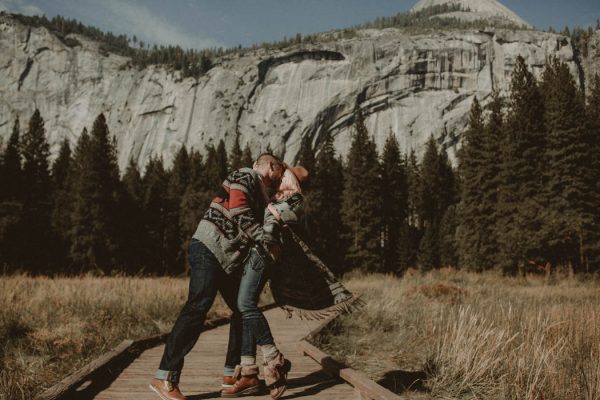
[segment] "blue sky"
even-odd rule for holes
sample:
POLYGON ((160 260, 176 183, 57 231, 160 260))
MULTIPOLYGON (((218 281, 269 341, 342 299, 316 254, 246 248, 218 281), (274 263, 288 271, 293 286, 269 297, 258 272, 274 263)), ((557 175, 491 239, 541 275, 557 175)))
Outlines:
MULTIPOLYGON (((168 0, 0 0, 0 10, 30 14, 43 13, 50 17, 58 14, 76 19, 104 30, 136 36, 147 43, 168 44, 178 44, 185 48, 226 47, 278 40, 299 33, 306 34, 346 27, 371 20, 378 16, 389 16, 409 9, 418 0, 168 0)), ((594 26, 600 15, 600 0, 502 0, 504 4, 536 27, 545 29, 550 25, 560 30, 565 26, 594 26)))

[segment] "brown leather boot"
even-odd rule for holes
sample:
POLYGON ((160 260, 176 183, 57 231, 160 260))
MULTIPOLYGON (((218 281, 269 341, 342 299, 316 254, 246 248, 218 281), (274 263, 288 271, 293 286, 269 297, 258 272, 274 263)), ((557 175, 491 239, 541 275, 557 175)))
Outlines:
POLYGON ((180 391, 177 384, 170 382, 170 381, 153 378, 149 385, 150 389, 154 391, 161 399, 166 400, 188 400, 180 391))
POLYGON ((255 394, 260 391, 260 383, 258 379, 258 368, 255 364, 251 366, 241 366, 240 375, 239 379, 235 382, 231 388, 226 388, 221 391, 221 397, 228 398, 232 398, 255 394))
POLYGON ((237 379, 233 377, 225 376, 223 378, 222 384, 222 388, 231 388, 237 381, 237 379))
POLYGON ((272 399, 277 400, 284 394, 287 386, 287 375, 291 368, 291 362, 284 358, 283 354, 279 353, 277 357, 267 363, 263 364, 263 371, 266 385, 270 392, 272 399))
POLYGON ((232 376, 224 376, 223 379, 222 384, 222 388, 231 388, 241 377, 241 366, 237 365, 234 370, 234 372, 232 376))

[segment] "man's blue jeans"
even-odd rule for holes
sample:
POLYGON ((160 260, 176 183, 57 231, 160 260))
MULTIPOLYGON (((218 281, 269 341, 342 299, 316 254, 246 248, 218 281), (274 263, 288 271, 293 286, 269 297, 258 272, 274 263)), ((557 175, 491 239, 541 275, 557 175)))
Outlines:
POLYGON ((241 356, 256 356, 256 346, 273 345, 274 341, 267 321, 262 312, 258 306, 258 300, 267 280, 267 264, 265 258, 259 254, 256 248, 252 248, 244 266, 240 283, 237 301, 237 307, 242 316, 243 332, 241 350, 241 356))
POLYGON ((191 268, 188 299, 180 313, 168 338, 156 377, 178 383, 184 363, 184 358, 195 345, 203 328, 206 316, 214 301, 218 290, 233 313, 230 326, 229 341, 226 359, 225 367, 234 367, 240 363, 240 358, 242 330, 242 319, 237 307, 238 289, 240 281, 239 274, 227 275, 213 253, 202 243, 193 238, 190 244, 188 260, 191 268))

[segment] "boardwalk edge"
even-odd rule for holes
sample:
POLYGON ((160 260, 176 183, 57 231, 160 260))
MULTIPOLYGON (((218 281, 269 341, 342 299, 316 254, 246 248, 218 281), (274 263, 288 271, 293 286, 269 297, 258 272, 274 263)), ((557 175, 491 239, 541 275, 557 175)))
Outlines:
MULTIPOLYGON (((112 350, 103 354, 90 362, 82 368, 67 376, 57 383, 36 396, 34 400, 56 400, 64 398, 69 395, 74 396, 80 387, 106 372, 115 369, 117 364, 121 363, 127 359, 135 359, 139 354, 145 350, 165 342, 169 334, 163 333, 135 340, 124 340, 112 350)), ((226 324, 230 322, 230 316, 208 320, 204 323, 205 331, 213 329, 226 324)), ((260 308, 264 311, 269 310, 276 307, 276 304, 272 303, 260 308)))
MULTIPOLYGON (((335 378, 340 378, 348 383, 356 389, 363 399, 380 400, 399 400, 403 398, 384 387, 383 387, 367 377, 364 373, 345 366, 315 346, 308 342, 309 339, 313 338, 337 318, 342 314, 335 314, 325 320, 298 343, 298 348, 304 355, 309 357, 321 365, 324 371, 331 376, 335 378)), ((358 300, 359 295, 352 300, 354 301, 358 300)))

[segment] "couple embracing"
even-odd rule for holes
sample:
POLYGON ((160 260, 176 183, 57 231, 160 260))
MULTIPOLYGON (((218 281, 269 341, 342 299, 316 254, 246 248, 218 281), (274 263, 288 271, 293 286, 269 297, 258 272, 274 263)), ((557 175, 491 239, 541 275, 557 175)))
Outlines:
POLYGON ((290 167, 271 154, 266 153, 259 156, 252 168, 242 168, 229 174, 201 220, 191 240, 188 259, 191 268, 188 299, 178 317, 167 340, 161 362, 149 387, 164 400, 187 399, 179 390, 178 385, 186 354, 194 347, 202 330, 206 317, 218 291, 233 312, 230 325, 229 340, 224 371, 222 397, 238 397, 260 392, 256 354, 257 347, 261 348, 263 372, 265 383, 273 399, 278 399, 286 389, 287 377, 291 364, 277 348, 268 323, 258 305, 258 300, 267 280, 271 279, 274 298, 281 306, 294 305, 300 310, 318 310, 346 302, 351 296, 290 228, 301 216, 304 205, 300 184, 309 174, 303 167, 290 167), (303 284, 298 285, 297 275, 302 275, 303 284), (319 288, 321 293, 309 293, 319 288))

